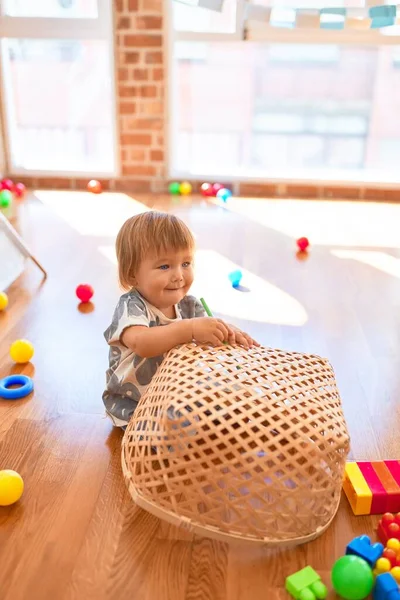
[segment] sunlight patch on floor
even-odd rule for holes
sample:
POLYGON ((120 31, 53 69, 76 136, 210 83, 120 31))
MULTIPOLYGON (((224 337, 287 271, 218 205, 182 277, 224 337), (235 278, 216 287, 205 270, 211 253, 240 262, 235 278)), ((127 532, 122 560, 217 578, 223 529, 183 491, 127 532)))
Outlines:
POLYGON ((336 250, 332 250, 331 253, 338 258, 354 260, 375 268, 387 274, 400 278, 400 259, 383 252, 374 251, 336 250))
POLYGON ((150 210, 143 204, 123 193, 106 192, 96 195, 87 192, 67 191, 35 190, 34 195, 72 227, 81 235, 104 236, 116 236, 121 226, 130 217, 150 210))
POLYGON ((281 199, 269 200, 246 198, 231 198, 224 206, 228 210, 238 213, 273 230, 280 232, 294 239, 304 236, 308 237, 312 245, 332 246, 332 245, 400 248, 400 240, 398 223, 400 222, 400 204, 319 200, 289 200, 281 199))
POLYGON ((305 324, 308 317, 305 309, 294 297, 260 277, 244 269, 217 252, 210 250, 199 250, 196 255, 196 276, 191 292, 198 297, 205 298, 211 310, 232 317, 253 321, 285 325, 300 326, 305 324), (248 292, 236 290, 232 287, 228 277, 229 272, 239 269, 243 272, 242 286, 249 289, 248 292))
POLYGON ((98 249, 99 252, 109 260, 116 266, 117 266, 117 260, 115 246, 100 246, 98 249))
MULTIPOLYGON (((196 252, 195 280, 190 292, 198 298, 204 297, 213 312, 220 313, 235 318, 257 322, 297 326, 302 326, 308 321, 307 313, 303 306, 292 296, 258 276, 244 269, 217 252, 210 250, 200 250, 196 252), (233 288, 228 278, 229 273, 240 268, 243 274, 242 286, 250 291, 240 291, 233 288)), ((98 251, 115 265, 117 264, 114 246, 101 246, 98 251)))

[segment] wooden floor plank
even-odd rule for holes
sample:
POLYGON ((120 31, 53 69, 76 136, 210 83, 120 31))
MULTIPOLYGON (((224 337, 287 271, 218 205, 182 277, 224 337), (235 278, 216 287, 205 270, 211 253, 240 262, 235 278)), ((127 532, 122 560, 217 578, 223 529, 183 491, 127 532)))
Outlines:
POLYGON ((19 208, 19 230, 50 274, 43 286, 39 273, 31 264, 9 290, 10 307, 0 315, 0 378, 14 372, 32 375, 36 389, 28 398, 16 402, 0 401, 0 468, 13 468, 22 474, 26 487, 22 500, 14 506, 0 508, 0 600, 228 600, 284 600, 284 577, 310 563, 328 582, 333 561, 342 554, 349 539, 364 532, 373 536, 377 517, 353 517, 344 497, 331 528, 313 543, 292 550, 275 550, 245 545, 230 545, 204 539, 157 519, 134 505, 124 484, 120 462, 121 433, 105 419, 101 400, 108 352, 103 336, 119 294, 113 252, 114 237, 125 216, 149 206, 170 210, 183 217, 195 233, 198 249, 198 285, 218 316, 245 328, 265 345, 320 354, 329 358, 335 370, 352 441, 351 456, 358 459, 399 458, 400 394, 400 245, 395 229, 400 217, 400 205, 349 203, 233 200, 224 208, 190 197, 174 204, 165 196, 122 197, 99 195, 93 215, 93 198, 84 194, 36 194, 43 202, 33 198, 19 208), (31 339, 35 347, 34 359, 27 365, 14 365, 8 354, 10 343, 20 337, 31 339), (226 263, 243 269, 246 292, 233 291, 226 283, 226 263), (94 302, 82 310, 75 296, 75 286, 86 281, 95 287, 94 302), (313 240, 308 260, 297 260, 294 238, 306 234, 313 240))

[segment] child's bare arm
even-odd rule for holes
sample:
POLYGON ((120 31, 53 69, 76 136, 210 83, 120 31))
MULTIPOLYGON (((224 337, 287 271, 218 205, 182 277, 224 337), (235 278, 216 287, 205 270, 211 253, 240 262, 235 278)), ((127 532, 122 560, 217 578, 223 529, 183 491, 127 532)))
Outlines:
POLYGON ((158 356, 163 354, 176 346, 192 341, 192 324, 190 319, 184 320, 165 326, 148 327, 142 326, 133 326, 126 329, 122 335, 122 342, 135 353, 144 358, 148 358, 158 356))
POLYGON ((144 358, 148 358, 160 355, 181 344, 188 343, 194 339, 199 342, 211 344, 217 346, 228 340, 232 332, 229 326, 219 319, 205 317, 203 318, 186 319, 164 326, 158 326, 149 328, 144 326, 133 326, 126 329, 122 335, 122 342, 135 353, 144 358))

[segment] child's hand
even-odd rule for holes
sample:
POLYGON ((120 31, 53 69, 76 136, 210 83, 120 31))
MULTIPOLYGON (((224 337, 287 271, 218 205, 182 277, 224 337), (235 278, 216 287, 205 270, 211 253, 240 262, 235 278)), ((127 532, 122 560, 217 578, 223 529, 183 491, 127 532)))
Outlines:
POLYGON ((223 342, 227 342, 233 339, 235 335, 233 328, 220 319, 207 317, 193 318, 193 338, 198 342, 205 343, 209 343, 215 346, 219 346, 223 344, 223 342))
POLYGON ((259 347, 260 345, 259 343, 246 333, 242 331, 238 328, 230 324, 229 326, 233 332, 233 336, 229 338, 229 343, 233 345, 236 344, 248 349, 252 348, 254 346, 259 347))

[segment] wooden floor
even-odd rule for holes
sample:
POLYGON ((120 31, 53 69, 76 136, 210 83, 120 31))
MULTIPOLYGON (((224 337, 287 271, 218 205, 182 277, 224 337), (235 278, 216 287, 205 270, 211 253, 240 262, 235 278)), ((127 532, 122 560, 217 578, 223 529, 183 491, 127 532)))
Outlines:
MULTIPOLYGON (((35 394, 18 402, 0 401, 0 468, 13 468, 22 474, 27 488, 19 504, 0 510, 0 600, 274 600, 287 598, 284 585, 285 576, 311 563, 329 583, 330 567, 343 552, 347 541, 362 533, 374 535, 375 518, 353 517, 344 499, 332 527, 315 542, 291 551, 272 551, 259 547, 230 546, 191 535, 159 521, 134 505, 125 488, 120 465, 121 434, 104 418, 101 398, 108 352, 102 334, 109 322, 118 294, 112 247, 119 225, 128 215, 143 209, 142 204, 121 195, 89 196, 85 194, 41 192, 20 208, 19 226, 26 240, 49 271, 48 281, 40 286, 40 273, 31 265, 9 291, 10 307, 0 318, 0 378, 19 371, 34 377, 35 394), (35 345, 35 357, 26 367, 14 366, 7 352, 12 341, 23 336, 35 345), (89 282, 95 287, 94 303, 80 311, 73 291, 80 282, 89 282)), ((335 369, 352 440, 352 456, 359 459, 399 458, 400 450, 400 233, 400 205, 330 202, 232 201, 228 210, 190 199, 170 205, 173 211, 185 218, 196 234, 199 251, 199 289, 219 315, 246 328, 265 345, 318 353, 328 357, 335 369), (244 270, 244 291, 236 292, 226 282, 226 268, 237 265, 244 270), (309 234, 313 245, 308 260, 296 258, 294 238, 309 234)), ((136 199, 164 209, 169 207, 169 198, 136 199)))

